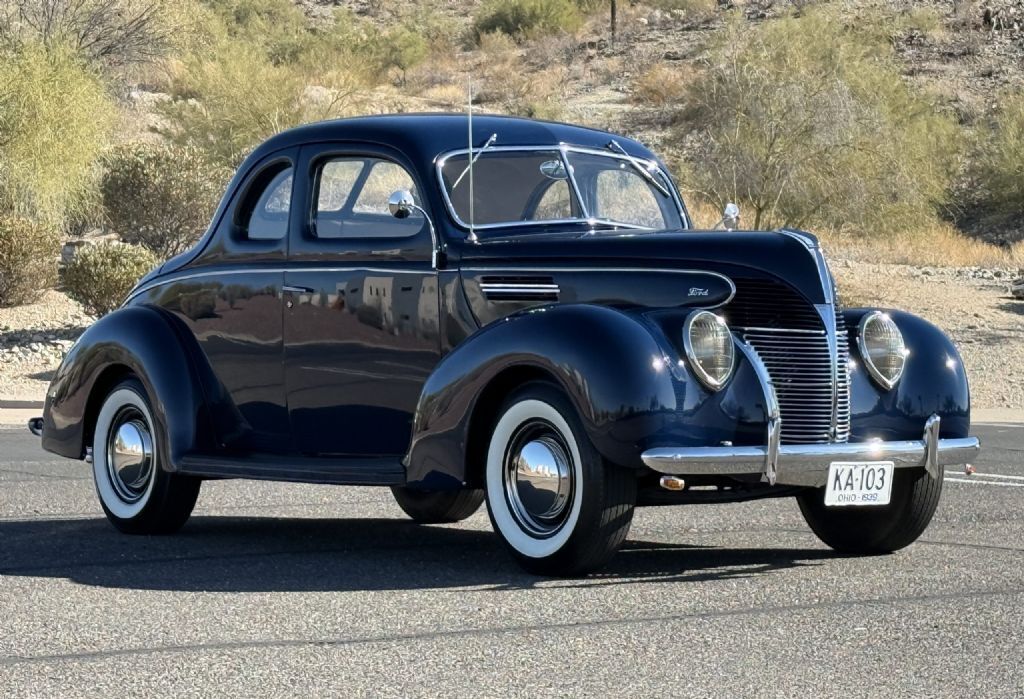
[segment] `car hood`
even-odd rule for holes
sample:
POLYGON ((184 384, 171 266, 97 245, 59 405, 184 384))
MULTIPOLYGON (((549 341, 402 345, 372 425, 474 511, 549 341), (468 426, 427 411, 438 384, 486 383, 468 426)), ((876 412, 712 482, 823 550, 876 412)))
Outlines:
MULTIPOLYGON (((479 242, 459 245, 459 265, 464 270, 492 275, 503 269, 585 268, 598 272, 602 270, 622 272, 650 269, 672 269, 690 272, 713 272, 731 278, 774 278, 791 286, 813 304, 829 303, 832 297, 832 281, 815 236, 799 231, 687 231, 599 232, 581 234, 577 232, 533 233, 511 236, 481 238, 479 242)), ((642 283, 633 283, 639 295, 642 283)))

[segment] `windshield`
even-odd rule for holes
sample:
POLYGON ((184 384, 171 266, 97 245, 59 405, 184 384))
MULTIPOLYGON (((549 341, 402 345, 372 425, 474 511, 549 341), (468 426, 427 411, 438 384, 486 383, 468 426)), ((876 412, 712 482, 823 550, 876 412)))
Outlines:
POLYGON ((649 229, 676 229, 685 227, 678 203, 672 193, 672 185, 656 163, 612 153, 569 148, 494 148, 475 152, 472 187, 466 171, 470 161, 469 153, 455 152, 439 161, 438 169, 448 205, 458 224, 468 227, 471 220, 475 229, 526 224, 575 223, 649 229))

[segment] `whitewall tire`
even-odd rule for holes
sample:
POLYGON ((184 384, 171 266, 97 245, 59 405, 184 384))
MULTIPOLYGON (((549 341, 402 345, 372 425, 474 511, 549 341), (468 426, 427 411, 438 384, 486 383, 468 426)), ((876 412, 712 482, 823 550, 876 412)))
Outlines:
POLYGON ((108 520, 121 531, 134 534, 159 534, 170 533, 180 528, 189 517, 196 501, 201 481, 191 477, 166 472, 161 467, 160 453, 163 437, 155 420, 144 387, 136 378, 129 378, 116 385, 105 398, 96 417, 93 433, 93 474, 97 494, 108 520))
POLYGON ((576 575, 598 568, 613 555, 627 534, 635 504, 636 478, 629 470, 605 463, 590 442, 571 402, 556 386, 539 382, 523 386, 506 399, 494 424, 487 454, 485 473, 487 508, 495 530, 522 565, 531 572, 552 575, 576 575))

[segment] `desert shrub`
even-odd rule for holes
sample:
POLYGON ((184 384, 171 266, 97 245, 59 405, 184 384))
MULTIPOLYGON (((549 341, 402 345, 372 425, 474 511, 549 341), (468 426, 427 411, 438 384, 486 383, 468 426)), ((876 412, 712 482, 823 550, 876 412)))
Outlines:
POLYGON ((173 29, 168 16, 170 3, 165 0, 7 0, 0 4, 0 48, 16 50, 26 41, 43 43, 46 47, 67 46, 89 61, 108 67, 118 67, 146 62, 164 55, 171 46, 173 29))
POLYGON ((310 79, 306 72, 293 66, 275 65, 256 47, 237 41, 221 41, 210 54, 191 56, 172 83, 173 99, 161 104, 158 109, 167 122, 160 131, 175 144, 195 147, 210 163, 233 169, 250 150, 272 134, 304 122, 340 115, 355 86, 324 86, 318 93, 306 88, 310 79))
POLYGON ((297 5, 289 0, 208 0, 208 5, 221 20, 228 36, 250 47, 259 49, 273 65, 281 65, 299 62, 307 51, 311 50, 316 40, 304 15, 297 5))
POLYGON ((965 220, 971 229, 1016 229, 1016 234, 1008 237, 1020 239, 1024 224, 1019 220, 1024 206, 1024 95, 1019 94, 1004 95, 997 110, 987 122, 982 124, 972 147, 966 196, 965 220))
POLYGON ((60 248, 60 236, 53 227, 25 217, 13 215, 0 215, 0 306, 11 306, 29 303, 37 299, 41 293, 55 284, 60 248))
POLYGON ((0 209, 56 223, 84 205, 95 181, 95 160, 107 141, 114 116, 114 110, 100 81, 80 61, 72 51, 59 47, 48 49, 40 44, 26 44, 19 51, 0 57, 0 209))
POLYGON ((194 147, 131 144, 117 148, 105 158, 105 170, 100 187, 105 216, 110 227, 124 242, 144 246, 163 260, 190 248, 205 231, 231 173, 227 169, 210 164, 194 147))
POLYGON ((571 0, 489 0, 478 11, 473 23, 473 34, 478 42, 483 35, 499 32, 519 40, 541 35, 574 31, 582 25, 582 16, 578 6, 571 0))
POLYGON ((903 230, 935 217, 937 209, 946 206, 959 146, 955 121, 903 83, 889 43, 880 38, 878 32, 839 22, 825 10, 812 10, 799 17, 790 17, 752 27, 735 23, 727 30, 705 73, 692 84, 683 116, 686 136, 697 142, 686 184, 719 207, 730 199, 743 205, 746 223, 754 227, 823 225, 853 227, 865 232, 903 230))
POLYGON ((680 105, 685 98, 689 82, 693 79, 692 69, 687 65, 682 63, 670 64, 659 62, 642 72, 635 80, 633 86, 633 98, 637 103, 659 107, 667 107, 680 105))
POLYGON ((522 55, 512 39, 502 33, 492 33, 481 38, 481 51, 483 59, 475 82, 474 100, 489 109, 510 114, 534 118, 555 119, 561 115, 561 92, 567 73, 565 69, 557 66, 537 71, 528 70, 522 55))
POLYGON ((63 285, 69 296, 83 305, 86 311, 96 316, 102 316, 119 307, 136 283, 138 279, 158 264, 156 255, 142 247, 118 242, 104 242, 82 247, 63 271, 63 285))
POLYGON ((421 63, 427 56, 429 52, 427 41, 419 32, 405 27, 400 26, 390 31, 364 39, 361 44, 363 55, 372 59, 372 67, 378 80, 384 77, 389 70, 394 69, 399 70, 401 82, 405 83, 409 69, 421 63))

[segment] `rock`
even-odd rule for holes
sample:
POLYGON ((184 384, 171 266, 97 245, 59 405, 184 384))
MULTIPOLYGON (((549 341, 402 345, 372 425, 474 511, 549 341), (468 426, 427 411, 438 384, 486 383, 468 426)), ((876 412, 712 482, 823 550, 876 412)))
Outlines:
POLYGON ((1009 290, 1011 295, 1015 298, 1024 299, 1024 277, 1021 278, 1012 283, 1009 290))

